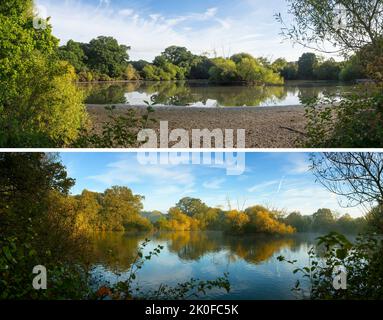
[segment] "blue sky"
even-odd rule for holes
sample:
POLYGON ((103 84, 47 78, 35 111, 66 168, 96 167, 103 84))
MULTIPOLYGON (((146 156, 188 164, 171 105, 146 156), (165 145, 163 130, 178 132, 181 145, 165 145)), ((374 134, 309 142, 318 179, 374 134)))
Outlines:
POLYGON ((285 42, 281 45, 280 24, 275 21, 274 14, 281 12, 288 21, 286 0, 239 0, 233 1, 223 0, 50 0, 36 0, 43 15, 50 16, 55 35, 64 43, 70 39, 86 42, 100 35, 114 36, 122 43, 132 46, 131 59, 137 59, 142 58, 151 60, 168 46, 173 45, 187 46, 193 53, 200 54, 206 52, 211 55, 228 56, 234 53, 243 52, 248 52, 257 56, 264 56, 274 59, 283 56, 291 60, 296 60, 304 52, 308 50, 299 46, 293 47, 292 42, 285 42))
MULTIPOLYGON (((84 189, 100 192, 114 185, 126 186, 132 189, 134 193, 146 196, 144 203, 145 210, 158 210, 165 212, 184 196, 200 198, 210 206, 221 206, 227 209, 227 199, 230 199, 232 207, 240 209, 257 204, 290 211, 298 210, 304 214, 312 214, 319 208, 329 208, 337 211, 342 214, 349 213, 354 216, 364 214, 360 208, 342 208, 338 202, 339 198, 329 192, 321 185, 315 181, 315 177, 309 170, 309 155, 302 153, 251 153, 241 154, 244 158, 244 169, 241 175, 228 175, 227 165, 207 164, 192 164, 188 153, 184 154, 186 161, 182 164, 142 164, 142 160, 134 153, 60 153, 63 164, 67 167, 69 175, 76 180, 76 185, 72 190, 72 194, 79 194, 84 189)), ((163 153, 164 159, 168 159, 168 153, 163 153)), ((146 153, 140 153, 142 158, 146 153)))

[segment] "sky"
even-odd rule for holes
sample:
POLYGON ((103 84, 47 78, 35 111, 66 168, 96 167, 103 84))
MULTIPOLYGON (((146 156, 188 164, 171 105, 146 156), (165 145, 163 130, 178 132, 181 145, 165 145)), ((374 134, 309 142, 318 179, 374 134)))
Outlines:
POLYGON ((100 35, 115 37, 119 42, 131 46, 130 56, 132 60, 144 59, 150 61, 167 47, 171 45, 185 46, 196 54, 209 53, 212 58, 216 55, 228 57, 235 53, 247 52, 257 56, 264 56, 274 60, 282 56, 292 61, 298 60, 299 56, 304 52, 310 51, 298 45, 294 46, 289 40, 282 43, 283 38, 280 34, 281 26, 274 18, 275 13, 281 13, 288 22, 287 0, 163 0, 36 0, 41 16, 50 16, 54 33, 64 45, 70 38, 80 42, 87 42, 100 35))
MULTIPOLYGON (((214 155, 211 164, 200 160, 200 164, 194 164, 190 153, 183 153, 183 163, 174 162, 175 153, 171 154, 163 152, 161 162, 144 163, 145 159, 158 159, 156 151, 151 154, 128 152, 101 152, 81 153, 65 152, 60 154, 63 163, 66 167, 70 177, 76 178, 76 185, 71 189, 71 194, 80 194, 84 189, 99 192, 116 185, 129 187, 136 194, 145 196, 144 209, 148 211, 159 210, 164 213, 178 202, 182 197, 192 197, 200 199, 210 206, 228 208, 227 204, 229 200, 233 209, 243 209, 253 205, 261 204, 273 208, 285 210, 289 212, 299 211, 303 214, 313 214, 318 208, 329 208, 341 214, 349 213, 355 217, 365 214, 361 208, 342 208, 339 204, 340 198, 329 192, 316 180, 309 168, 309 154, 303 153, 250 153, 232 154, 237 160, 237 164, 243 165, 243 169, 235 174, 229 170, 230 166, 229 157, 225 155, 223 163, 219 163, 214 155)), ((200 156, 200 152, 193 155, 200 156)))

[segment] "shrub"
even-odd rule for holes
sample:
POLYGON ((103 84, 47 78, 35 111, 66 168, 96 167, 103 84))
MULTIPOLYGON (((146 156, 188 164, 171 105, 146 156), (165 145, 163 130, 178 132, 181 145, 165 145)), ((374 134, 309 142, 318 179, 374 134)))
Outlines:
POLYGON ((371 94, 367 92, 363 94, 354 94, 343 98, 339 101, 332 97, 317 99, 312 99, 306 102, 306 117, 308 121, 306 128, 307 135, 304 142, 305 146, 317 148, 322 147, 327 148, 331 147, 344 148, 359 148, 378 147, 383 145, 383 97, 382 93, 371 94))

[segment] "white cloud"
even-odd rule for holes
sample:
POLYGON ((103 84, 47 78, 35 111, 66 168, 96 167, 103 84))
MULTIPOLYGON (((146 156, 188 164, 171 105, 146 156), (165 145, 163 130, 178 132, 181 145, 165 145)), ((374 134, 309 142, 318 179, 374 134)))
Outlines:
POLYGON ((113 185, 133 183, 144 183, 157 184, 163 186, 193 186, 195 180, 193 175, 191 172, 190 167, 181 167, 170 165, 142 165, 131 159, 124 159, 119 161, 113 162, 107 165, 107 169, 104 173, 97 175, 88 177, 88 179, 97 181, 109 186, 113 185))
MULTIPOLYGON (((97 8, 80 1, 68 0, 64 2, 60 2, 45 0, 37 0, 37 3, 45 6, 51 19, 54 34, 61 39, 61 43, 65 43, 70 39, 83 42, 87 42, 100 35, 113 36, 120 42, 132 47, 130 54, 133 59, 152 59, 170 45, 186 46, 192 51, 197 54, 208 52, 227 56, 236 52, 248 52, 258 56, 262 55, 270 56, 276 53, 275 57, 282 55, 293 60, 305 50, 294 50, 290 43, 281 44, 279 35, 280 29, 279 25, 267 26, 249 12, 245 12, 240 16, 236 17, 222 14, 218 8, 212 7, 202 12, 186 13, 178 16, 162 15, 157 12, 151 12, 147 9, 143 10, 132 8, 114 10, 109 0, 103 0, 97 8)), ((271 12, 266 15, 270 14, 270 20, 274 19, 271 12)))
POLYGON ((133 9, 125 8, 127 9, 123 9, 118 12, 119 15, 121 16, 128 17, 133 15, 134 14, 134 10, 133 9))
POLYGON ((225 180, 224 178, 217 178, 219 179, 214 179, 209 181, 205 181, 203 184, 203 187, 207 189, 220 189, 222 184, 226 181, 225 180))
POLYGON ((293 175, 303 174, 309 172, 310 168, 310 164, 309 163, 306 155, 302 154, 292 154, 288 156, 288 159, 289 165, 285 168, 287 172, 285 173, 293 175))
POLYGON ((261 183, 257 184, 248 189, 249 190, 247 191, 252 193, 260 191, 260 192, 264 192, 268 187, 276 185, 279 185, 280 181, 281 180, 270 180, 272 181, 268 181, 261 183))

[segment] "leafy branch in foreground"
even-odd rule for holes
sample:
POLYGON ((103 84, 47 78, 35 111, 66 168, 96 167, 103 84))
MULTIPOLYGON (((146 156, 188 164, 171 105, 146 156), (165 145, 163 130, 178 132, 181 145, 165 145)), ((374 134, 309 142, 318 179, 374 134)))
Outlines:
POLYGON ((147 107, 146 111, 142 116, 140 112, 133 109, 128 109, 124 115, 116 115, 116 106, 108 106, 104 108, 108 113, 108 121, 103 123, 101 133, 96 132, 95 128, 88 129, 84 129, 80 132, 80 136, 74 144, 74 147, 87 148, 124 148, 137 147, 146 141, 141 143, 136 139, 139 131, 147 128, 150 122, 155 122, 156 120, 150 117, 154 110, 153 105, 146 101, 147 107))
MULTIPOLYGON (((308 251, 310 262, 308 266, 296 268, 293 272, 302 274, 302 278, 308 286, 309 294, 310 299, 320 300, 337 299, 353 299, 357 300, 374 299, 383 299, 383 259, 382 255, 383 245, 383 241, 374 234, 359 235, 353 244, 346 237, 337 233, 333 232, 329 234, 318 238, 318 243, 308 251), (346 271, 346 289, 338 290, 334 289, 334 278, 339 275, 341 271, 339 267, 346 271)), ((292 290, 305 296, 305 290, 300 279, 292 290)), ((297 261, 288 261, 282 255, 277 259, 295 265, 297 261)))
POLYGON ((140 247, 130 269, 128 278, 124 281, 121 281, 111 287, 103 286, 95 293, 95 298, 103 300, 105 299, 122 300, 144 299, 147 300, 183 300, 193 298, 198 298, 201 294, 206 295, 208 291, 215 289, 225 289, 228 293, 230 290, 230 285, 227 272, 222 277, 212 280, 203 281, 193 278, 186 282, 180 283, 173 287, 167 285, 161 284, 157 290, 150 290, 145 292, 136 284, 137 274, 143 266, 145 262, 160 254, 164 247, 159 245, 146 255, 144 255, 144 250, 151 240, 145 239, 145 240, 140 247))
POLYGON ((326 97, 319 99, 312 99, 305 102, 305 109, 307 122, 306 129, 307 134, 303 142, 305 147, 322 147, 326 148, 331 147, 353 148, 360 147, 375 147, 383 145, 383 96, 382 92, 373 94, 366 93, 364 94, 355 94, 345 97, 340 100, 333 97, 326 97))

